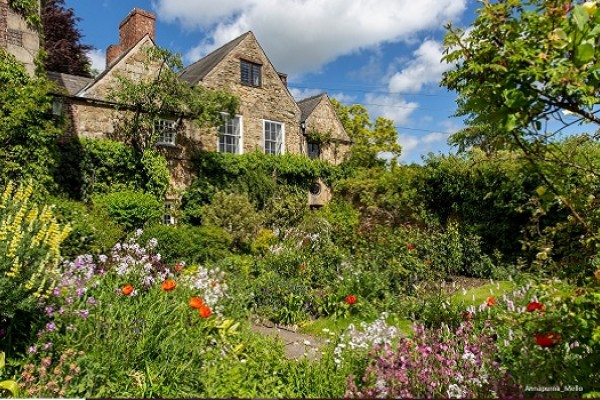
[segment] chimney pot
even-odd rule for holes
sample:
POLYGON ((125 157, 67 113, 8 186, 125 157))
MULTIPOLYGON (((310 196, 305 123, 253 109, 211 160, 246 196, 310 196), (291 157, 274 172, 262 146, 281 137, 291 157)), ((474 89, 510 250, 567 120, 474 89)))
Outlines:
POLYGON ((119 44, 109 46, 107 50, 107 66, 109 65, 124 52, 131 48, 146 35, 149 35, 152 40, 155 40, 155 24, 156 16, 152 13, 135 7, 124 19, 119 26, 119 44))

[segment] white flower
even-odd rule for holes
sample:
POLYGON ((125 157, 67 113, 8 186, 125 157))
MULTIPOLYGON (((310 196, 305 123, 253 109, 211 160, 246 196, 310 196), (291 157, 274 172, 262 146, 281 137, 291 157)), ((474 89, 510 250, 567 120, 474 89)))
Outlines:
POLYGON ((465 392, 461 387, 456 384, 451 384, 448 388, 447 393, 449 398, 462 398, 465 396, 465 392))

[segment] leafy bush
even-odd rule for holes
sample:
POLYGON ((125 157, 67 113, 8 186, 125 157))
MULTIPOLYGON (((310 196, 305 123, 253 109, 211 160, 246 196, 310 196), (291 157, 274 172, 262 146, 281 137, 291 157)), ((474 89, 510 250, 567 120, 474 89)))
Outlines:
POLYGON ((60 164, 56 176, 56 180, 60 186, 71 198, 87 200, 96 195, 120 191, 144 191, 152 194, 158 199, 162 199, 168 187, 169 175, 165 158, 154 150, 148 150, 140 156, 133 148, 122 143, 104 139, 74 139, 60 144, 60 164))
POLYGON ((251 202, 246 194, 238 194, 221 192, 217 192, 214 196, 211 204, 205 205, 202 209, 202 223, 206 226, 216 226, 221 228, 231 235, 235 245, 239 247, 247 247, 255 237, 263 220, 263 216, 259 213, 251 202))
POLYGON ((40 299, 48 296, 51 289, 53 276, 58 273, 58 266, 60 259, 60 245, 70 232, 69 225, 61 227, 50 206, 40 207, 30 202, 33 189, 32 184, 16 186, 10 182, 4 190, 0 202, 0 294, 0 322, 4 335, 0 339, 12 348, 20 337, 30 334, 32 329, 31 323, 40 299))
POLYGON ((111 220, 106 210, 79 202, 67 200, 62 198, 51 198, 47 201, 55 205, 55 212, 60 223, 68 223, 72 226, 69 234, 62 244, 61 249, 61 254, 66 257, 74 257, 80 254, 90 253, 93 254, 101 254, 105 253, 124 236, 123 229, 111 220))
POLYGON ((142 242, 146 242, 153 238, 157 239, 158 243, 156 251, 161 254, 163 262, 173 264, 183 261, 190 263, 204 263, 208 261, 215 261, 225 257, 230 254, 230 248, 232 244, 231 236, 221 228, 214 226, 208 226, 196 227, 185 225, 156 225, 145 229, 141 237, 142 242))
POLYGON ((32 179, 38 192, 46 192, 54 187, 53 172, 56 165, 56 150, 55 143, 61 132, 51 114, 53 97, 50 93, 50 85, 45 79, 29 76, 23 65, 4 49, 0 49, 0 108, 0 173, 0 184, 5 184, 8 180, 32 179))
POLYGON ((94 207, 96 207, 107 212, 111 219, 123 226, 124 230, 130 232, 136 229, 142 228, 159 222, 163 214, 163 205, 152 195, 147 193, 136 191, 122 191, 95 196, 93 200, 94 207))
POLYGON ((204 152, 198 155, 197 164, 198 177, 184 196, 183 201, 184 220, 190 223, 196 224, 200 223, 202 206, 211 202, 214 195, 220 191, 240 193, 246 193, 249 199, 261 210, 265 209, 273 197, 277 200, 282 200, 281 191, 294 191, 306 193, 310 185, 315 179, 320 177, 330 184, 340 177, 341 169, 324 161, 312 160, 304 156, 289 154, 274 156, 258 152, 241 155, 236 155, 224 153, 204 152))

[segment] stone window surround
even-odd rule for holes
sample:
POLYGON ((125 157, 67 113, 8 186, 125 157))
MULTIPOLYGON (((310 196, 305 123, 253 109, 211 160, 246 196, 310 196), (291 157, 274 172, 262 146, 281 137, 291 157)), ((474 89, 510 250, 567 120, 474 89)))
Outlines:
POLYGON ((159 119, 154 122, 154 133, 158 133, 155 144, 161 146, 176 146, 176 121, 167 119, 159 119))
POLYGON ((174 202, 170 201, 165 201, 164 204, 164 211, 163 215, 162 222, 165 225, 175 225, 176 222, 175 219, 173 211, 175 210, 175 206, 174 202))
POLYGON ((244 58, 240 58, 240 82, 244 85, 258 88, 262 87, 262 64, 255 61, 249 60, 244 58), (247 74, 248 74, 247 80, 244 79, 244 66, 247 66, 248 70, 247 74))
MULTIPOLYGON (((285 138, 286 140, 285 131, 285 123, 276 121, 269 120, 263 119, 263 149, 265 154, 269 154, 280 155, 285 154, 285 138), (279 153, 267 152, 267 148, 266 144, 267 144, 266 136, 267 128, 267 124, 271 124, 280 126, 281 130, 281 138, 280 151, 279 153)), ((274 142, 271 139, 270 142, 274 142)))
POLYGON ((218 152, 223 152, 225 151, 221 151, 221 139, 225 136, 234 136, 233 134, 223 131, 228 127, 227 122, 232 121, 237 121, 239 133, 237 147, 238 147, 236 152, 225 152, 240 155, 243 154, 244 133, 243 128, 243 116, 238 114, 233 118, 229 118, 229 114, 225 113, 221 113, 221 114, 226 122, 227 123, 219 128, 219 135, 217 139, 217 148, 216 146, 218 152))

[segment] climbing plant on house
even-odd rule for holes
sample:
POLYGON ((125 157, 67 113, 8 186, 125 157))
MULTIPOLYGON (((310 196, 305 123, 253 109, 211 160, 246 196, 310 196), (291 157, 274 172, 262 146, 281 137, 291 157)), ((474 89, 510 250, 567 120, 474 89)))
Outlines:
POLYGON ((138 152, 142 153, 154 144, 159 134, 155 126, 156 122, 162 118, 176 119, 175 129, 182 129, 183 120, 187 119, 202 127, 212 127, 220 125, 223 121, 220 113, 228 113, 235 116, 239 103, 237 98, 221 90, 209 90, 200 86, 191 86, 186 82, 179 79, 176 71, 183 66, 180 56, 158 47, 152 47, 145 50, 145 56, 144 67, 148 73, 146 77, 138 79, 132 79, 124 75, 117 76, 118 83, 117 88, 111 91, 108 97, 117 104, 117 109, 123 113, 115 134, 116 138, 133 146, 138 152))

